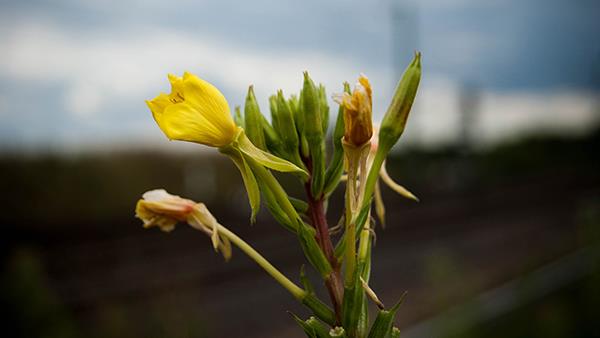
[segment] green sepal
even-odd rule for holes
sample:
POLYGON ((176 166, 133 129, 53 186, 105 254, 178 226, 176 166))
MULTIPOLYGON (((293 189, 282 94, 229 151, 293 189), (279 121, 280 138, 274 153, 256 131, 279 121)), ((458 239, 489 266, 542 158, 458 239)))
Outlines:
POLYGON ((404 300, 406 295, 406 291, 401 297, 401 299, 389 310, 380 310, 373 324, 369 333, 368 338, 386 338, 390 336, 392 332, 392 326, 397 312, 400 306, 404 300))
POLYGON ((253 86, 251 85, 248 90, 246 98, 244 111, 245 123, 245 128, 246 134, 248 138, 254 145, 260 149, 265 150, 267 149, 265 139, 263 132, 262 118, 262 114, 259 107, 253 90, 253 86))
POLYGON ((264 167, 283 172, 292 172, 300 174, 303 177, 307 178, 308 176, 307 172, 290 162, 257 148, 248 138, 242 130, 241 130, 232 146, 237 148, 246 156, 250 157, 264 167))
POLYGON ((393 327, 390 334, 390 338, 399 338, 400 336, 400 331, 397 327, 393 327))
MULTIPOLYGON (((333 192, 338 185, 344 168, 344 150, 342 144, 342 139, 344 135, 344 129, 343 106, 339 107, 335 126, 332 137, 333 149, 333 156, 325 175, 324 194, 327 196, 333 192)), ((344 84, 344 91, 350 93, 350 86, 346 81, 344 84)))
POLYGON ((329 331, 329 337, 334 338, 345 338, 347 337, 345 329, 342 327, 335 327, 329 331))
POLYGON ((230 157, 238 168, 242 176, 245 188, 246 188, 248 198, 251 209, 251 223, 255 222, 257 214, 260 208, 260 190, 255 176, 245 158, 238 149, 231 147, 225 147, 218 149, 223 153, 230 157))
POLYGON ((317 242, 315 238, 315 230, 312 228, 304 224, 299 224, 298 229, 298 236, 301 245, 306 257, 313 266, 320 274, 323 278, 327 278, 332 271, 332 267, 317 242))
POLYGON ((335 325, 335 321, 336 321, 334 312, 326 305, 313 294, 308 293, 302 300, 302 303, 310 309, 311 309, 314 315, 321 320, 331 326, 335 325))

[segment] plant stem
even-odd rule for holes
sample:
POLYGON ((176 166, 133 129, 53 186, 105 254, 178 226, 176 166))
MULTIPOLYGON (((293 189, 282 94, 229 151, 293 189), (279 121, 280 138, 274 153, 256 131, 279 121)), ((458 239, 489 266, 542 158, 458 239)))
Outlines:
POLYGON ((337 320, 341 323, 341 308, 343 296, 343 286, 341 280, 340 264, 335 256, 332 242, 330 237, 328 223, 326 218, 323 199, 315 199, 311 193, 311 183, 310 181, 305 184, 309 206, 309 213, 311 221, 317 232, 317 241, 331 265, 333 269, 332 273, 326 278, 325 283, 333 305, 337 320))
POLYGON ((217 223, 217 231, 240 249, 252 259, 297 299, 301 301, 306 297, 307 292, 295 284, 284 275, 259 253, 252 247, 242 239, 225 227, 217 223))
MULTIPOLYGON (((328 260, 333 270, 329 276, 325 280, 325 285, 328 291, 335 313, 337 325, 341 325, 342 312, 343 290, 343 285, 341 275, 341 267, 338 260, 335 256, 333 244, 330 236, 329 229, 324 206, 325 199, 322 193, 318 198, 312 195, 312 174, 309 179, 305 184, 305 189, 309 206, 308 213, 312 224, 316 231, 316 238, 318 243, 328 260)), ((309 158, 305 158, 304 162, 309 172, 312 173, 312 162, 309 158)))

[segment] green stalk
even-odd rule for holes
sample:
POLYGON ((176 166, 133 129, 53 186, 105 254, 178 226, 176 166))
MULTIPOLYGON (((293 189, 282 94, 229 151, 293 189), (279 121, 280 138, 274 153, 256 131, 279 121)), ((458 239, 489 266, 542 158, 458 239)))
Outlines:
POLYGON ((252 247, 242 239, 225 227, 217 223, 217 230, 219 234, 224 236, 241 250, 261 267, 282 286, 292 294, 297 299, 302 302, 304 298, 309 294, 290 280, 284 275, 259 253, 252 247))

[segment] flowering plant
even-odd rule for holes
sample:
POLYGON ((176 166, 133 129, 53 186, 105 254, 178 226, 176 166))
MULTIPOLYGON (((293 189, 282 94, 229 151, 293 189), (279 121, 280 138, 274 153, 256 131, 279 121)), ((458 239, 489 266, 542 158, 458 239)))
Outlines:
POLYGON ((396 192, 410 199, 417 200, 407 189, 393 181, 385 169, 385 158, 403 132, 419 85, 421 73, 421 54, 417 53, 397 85, 394 96, 377 132, 372 123, 372 89, 368 78, 361 74, 354 90, 345 82, 343 93, 333 96, 339 106, 337 118, 332 133, 333 153, 327 162, 325 142, 329 127, 329 108, 324 86, 315 84, 306 72, 300 96, 292 95, 286 98, 281 90, 269 98, 272 123, 268 122, 259 109, 252 86, 248 90, 243 116, 238 107, 233 118, 225 97, 211 84, 187 72, 181 78, 170 74, 171 94, 162 93, 147 103, 157 124, 169 139, 193 142, 217 148, 222 153, 231 158, 241 173, 252 212, 250 218, 254 222, 262 200, 277 222, 297 237, 306 258, 322 278, 329 295, 329 306, 317 297, 311 284, 302 271, 300 277, 302 288, 284 275, 250 245, 225 226, 221 225, 204 204, 170 194, 161 189, 146 192, 137 203, 136 216, 142 220, 145 227, 158 227, 164 231, 171 231, 179 221, 208 234, 215 250, 230 260, 233 245, 246 254, 313 313, 306 321, 293 314, 295 320, 309 337, 399 337, 399 330, 392 325, 401 300, 390 308, 385 307, 370 287, 371 255, 375 224, 371 216, 372 203, 379 221, 383 224, 385 212, 379 185, 379 177, 396 192), (342 181, 346 181, 345 208, 338 226, 330 227, 327 222, 326 207, 331 194, 342 181), (306 200, 291 198, 270 170, 292 173, 305 186, 306 200), (371 325, 368 316, 368 301, 378 306, 378 313, 371 325))

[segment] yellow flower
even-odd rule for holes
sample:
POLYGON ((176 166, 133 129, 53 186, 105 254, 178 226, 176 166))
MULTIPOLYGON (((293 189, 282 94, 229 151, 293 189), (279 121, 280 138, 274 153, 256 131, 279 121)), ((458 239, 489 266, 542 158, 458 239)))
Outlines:
POLYGON ((151 111, 155 120, 161 129, 169 139, 193 142, 215 147, 221 147, 230 144, 234 139, 238 129, 231 116, 229 106, 223 94, 211 84, 186 71, 182 78, 172 75, 168 76, 171 86, 171 94, 162 93, 152 100, 146 102, 151 111))
POLYGON ((372 90, 368 78, 361 74, 352 94, 343 93, 341 97, 334 97, 339 104, 343 106, 344 110, 344 140, 349 143, 355 146, 359 146, 364 144, 370 140, 373 133, 372 126, 372 90))
POLYGON ((216 220, 203 203, 197 203, 191 200, 167 193, 164 189, 156 189, 143 194, 142 198, 137 202, 136 209, 136 217, 141 219, 144 223, 145 228, 157 226, 163 231, 168 232, 172 231, 178 222, 185 222, 196 229, 204 232, 210 236, 215 250, 220 251, 227 260, 231 257, 231 244, 227 238, 219 236, 218 230, 220 226, 216 220))

